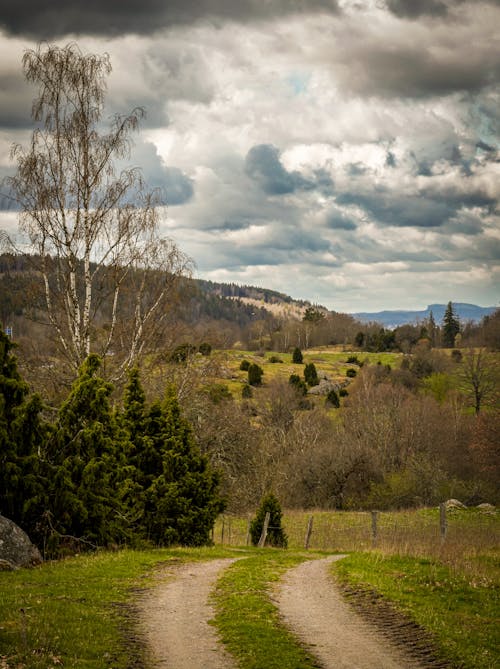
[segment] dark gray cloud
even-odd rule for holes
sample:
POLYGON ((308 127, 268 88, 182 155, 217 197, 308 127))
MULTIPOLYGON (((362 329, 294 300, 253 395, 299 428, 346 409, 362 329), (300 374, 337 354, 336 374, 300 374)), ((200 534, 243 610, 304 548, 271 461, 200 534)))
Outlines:
MULTIPOLYGON (((448 11, 447 3, 442 0, 387 0, 387 6, 396 16, 411 18, 417 18, 422 15, 437 16, 445 16, 448 11)), ((454 0, 455 2, 459 2, 461 0, 454 0)))
POLYGON ((326 224, 328 228, 340 230, 352 231, 357 229, 357 226, 353 219, 344 212, 338 209, 332 209, 327 213, 326 220, 326 224))
POLYGON ((445 58, 435 51, 410 44, 394 44, 378 42, 362 43, 358 41, 344 51, 339 58, 340 67, 334 66, 343 86, 355 93, 363 96, 419 98, 429 96, 440 96, 458 92, 476 93, 482 89, 500 82, 500 62, 494 50, 484 52, 479 56, 472 58, 466 58, 467 51, 445 58))
POLYGON ((139 141, 134 147, 129 161, 124 161, 118 167, 127 167, 131 164, 139 165, 148 188, 157 189, 161 192, 167 205, 174 206, 186 203, 194 196, 194 185, 192 180, 176 167, 165 165, 154 144, 147 142, 139 141))
POLYGON ((287 171, 281 162, 279 150, 274 145, 264 144, 252 147, 245 158, 245 173, 258 184, 267 195, 281 195, 290 194, 300 190, 317 190, 324 193, 331 191, 333 185, 330 175, 324 170, 318 170, 314 173, 313 178, 306 178, 297 171, 287 171))
POLYGON ((2 9, 0 24, 9 34, 26 36, 37 39, 51 39, 70 34, 117 35, 125 33, 148 34, 169 26, 190 24, 202 20, 214 21, 221 20, 249 21, 283 16, 287 14, 307 12, 337 12, 337 0, 273 0, 264 2, 260 0, 141 0, 124 0, 118 3, 114 0, 53 0, 49 3, 38 0, 27 0, 23 2, 9 2, 2 9))
POLYGON ((387 190, 381 187, 370 192, 362 193, 355 191, 340 194, 337 198, 338 204, 355 205, 361 207, 379 222, 387 225, 405 227, 422 227, 427 228, 440 227, 456 213, 456 208, 446 202, 423 198, 418 195, 405 195, 401 193, 387 190))
MULTIPOLYGON (((454 6, 462 4, 467 0, 386 0, 388 9, 396 15, 405 18, 416 19, 422 16, 437 17, 445 17, 454 6)), ((484 0, 487 4, 500 5, 500 0, 484 0)))

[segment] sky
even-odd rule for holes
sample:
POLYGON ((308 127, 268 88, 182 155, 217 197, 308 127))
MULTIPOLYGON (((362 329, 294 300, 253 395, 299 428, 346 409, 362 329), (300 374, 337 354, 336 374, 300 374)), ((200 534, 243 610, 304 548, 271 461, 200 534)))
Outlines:
MULTIPOLYGON (((424 308, 431 303, 467 302, 489 307, 500 305, 500 177, 499 129, 500 113, 500 0, 129 0, 26 0, 22 3, 8 0, 0 15, 0 177, 16 170, 9 155, 13 143, 27 144, 33 127, 30 115, 34 92, 23 79, 21 61, 24 51, 43 41, 62 46, 75 41, 84 53, 109 54, 113 69, 108 81, 106 117, 142 106, 147 112, 136 138, 130 164, 141 166, 148 184, 164 190, 167 205, 162 215, 162 231, 196 262, 195 277, 265 287, 342 312, 424 308)), ((15 234, 17 214, 1 197, 0 228, 15 234)))

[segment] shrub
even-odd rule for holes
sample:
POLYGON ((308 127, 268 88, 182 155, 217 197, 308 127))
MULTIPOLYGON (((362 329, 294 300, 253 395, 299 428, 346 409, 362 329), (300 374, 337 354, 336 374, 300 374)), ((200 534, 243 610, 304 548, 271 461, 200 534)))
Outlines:
POLYGON ((349 356, 347 359, 347 364, 355 364, 359 366, 361 366, 361 364, 357 356, 349 356))
POLYGON ((300 376, 296 374, 292 374, 289 378, 289 383, 294 386, 297 390, 299 392, 303 395, 307 395, 307 386, 305 382, 300 376))
POLYGON ((339 391, 339 397, 347 397, 349 393, 348 393, 347 389, 343 388, 340 388, 339 391))
POLYGON ((315 386, 319 384, 319 379, 317 373, 316 367, 315 367, 314 363, 309 363, 305 365, 304 372, 304 378, 306 382, 309 386, 315 386))
POLYGON ((293 352, 292 357, 292 362, 295 364, 302 364, 303 362, 303 356, 301 351, 300 348, 296 347, 293 352))
POLYGON ((267 360, 271 363, 281 363, 284 361, 281 359, 277 356, 273 355, 267 360))
POLYGON ((240 365, 239 369, 243 371, 248 371, 249 368, 251 363, 247 360, 243 360, 240 365))
POLYGON ((357 371, 353 368, 348 368, 346 372, 346 376, 350 378, 354 378, 357 374, 357 371))
POLYGON ((340 403, 339 398, 335 389, 331 389, 328 394, 326 398, 325 404, 328 406, 331 406, 335 408, 339 408, 340 407, 340 403))
POLYGON ((199 347, 199 353, 200 353, 205 356, 210 356, 212 349, 211 345, 207 342, 203 342, 199 347))
POLYGON ((188 358, 196 352, 196 347, 190 344, 185 343, 178 346, 172 351, 169 357, 169 361, 176 363, 181 363, 186 362, 188 358))
POLYGON ((248 383, 252 386, 256 386, 261 385, 262 381, 263 369, 256 364, 252 363, 248 369, 248 383))
POLYGON ((207 388, 207 394, 210 399, 214 404, 218 404, 224 400, 229 400, 233 399, 230 390, 226 384, 218 383, 214 383, 207 388))
POLYGON ((451 353, 451 358, 453 362, 459 363, 461 362, 463 357, 462 352, 458 349, 454 349, 451 353))
POLYGON ((266 513, 269 512, 270 516, 268 531, 266 540, 266 544, 277 547, 286 548, 288 544, 288 538, 281 525, 282 514, 280 502, 273 493, 270 493, 262 499, 261 504, 250 526, 250 534, 253 545, 258 545, 263 529, 266 513))
POLYGON ((242 388, 242 398, 245 399, 249 399, 253 397, 253 393, 252 389, 250 385, 245 384, 242 388))

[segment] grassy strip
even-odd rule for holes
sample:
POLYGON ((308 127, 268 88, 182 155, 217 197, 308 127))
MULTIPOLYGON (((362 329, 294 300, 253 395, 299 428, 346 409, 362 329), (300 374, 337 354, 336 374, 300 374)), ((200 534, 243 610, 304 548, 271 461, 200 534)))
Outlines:
POLYGON ((55 669, 60 666, 82 669, 124 669, 138 662, 136 642, 126 645, 126 632, 133 632, 127 621, 127 603, 130 599, 132 588, 143 587, 148 584, 147 574, 159 563, 205 559, 227 556, 229 552, 218 549, 179 549, 167 550, 103 552, 45 564, 36 569, 13 572, 0 572, 0 669, 55 669))
POLYGON ((286 570, 295 566, 306 559, 305 555, 280 550, 266 549, 233 564, 218 582, 214 600, 217 612, 214 621, 226 646, 246 669, 312 669, 318 666, 314 660, 280 622, 277 608, 272 603, 269 597, 272 586, 286 570))
POLYGON ((500 666, 498 586, 487 581, 475 582, 432 560, 393 556, 385 556, 375 553, 353 554, 334 564, 332 568, 342 581, 359 588, 372 588, 389 600, 421 626, 430 632, 449 659, 465 669, 492 669, 500 666))

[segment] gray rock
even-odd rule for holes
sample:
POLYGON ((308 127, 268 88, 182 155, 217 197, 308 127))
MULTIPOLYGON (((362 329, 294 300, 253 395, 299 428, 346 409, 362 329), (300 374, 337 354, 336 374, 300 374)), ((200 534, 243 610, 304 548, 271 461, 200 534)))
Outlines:
POLYGON ((453 498, 448 500, 445 503, 447 509, 467 509, 466 505, 459 501, 460 500, 454 499, 453 498))
POLYGON ((38 548, 32 544, 27 534, 18 526, 12 521, 0 515, 0 568, 1 570, 35 566, 42 562, 42 558, 38 548))
POLYGON ((487 503, 482 503, 478 505, 477 506, 477 510, 478 509, 484 513, 496 514, 496 508, 494 505, 487 503))

